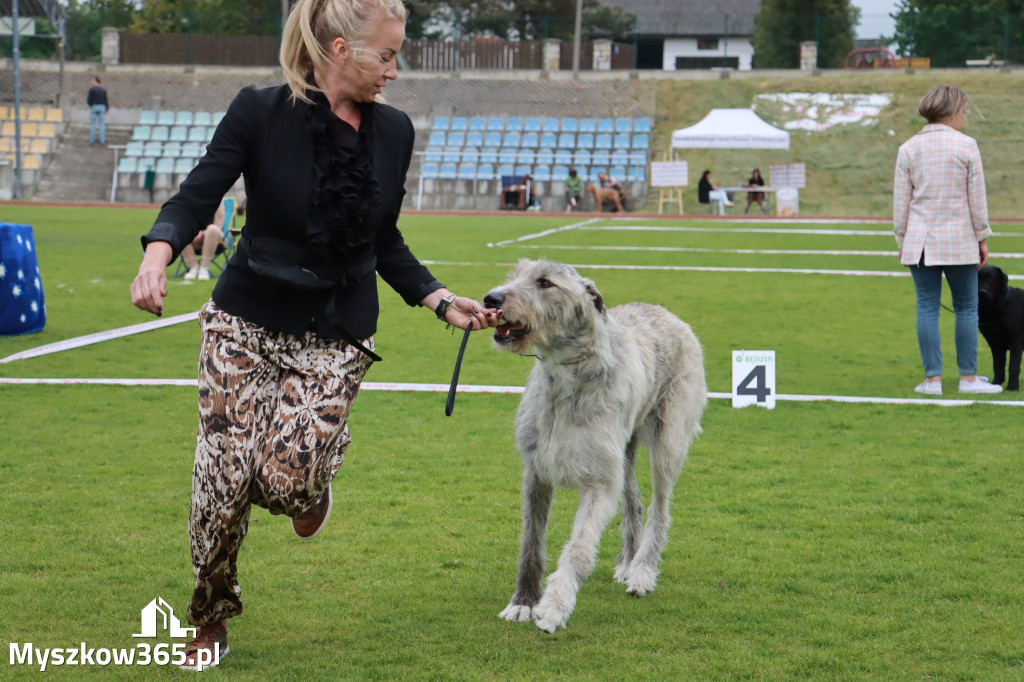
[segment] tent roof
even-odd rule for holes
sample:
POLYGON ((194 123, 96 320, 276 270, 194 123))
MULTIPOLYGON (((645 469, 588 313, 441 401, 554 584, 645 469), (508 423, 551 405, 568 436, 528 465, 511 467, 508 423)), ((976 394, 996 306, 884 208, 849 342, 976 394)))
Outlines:
POLYGON ((765 122, 750 109, 713 109, 704 119, 692 126, 674 131, 672 135, 672 148, 762 149, 790 149, 790 134, 765 122))

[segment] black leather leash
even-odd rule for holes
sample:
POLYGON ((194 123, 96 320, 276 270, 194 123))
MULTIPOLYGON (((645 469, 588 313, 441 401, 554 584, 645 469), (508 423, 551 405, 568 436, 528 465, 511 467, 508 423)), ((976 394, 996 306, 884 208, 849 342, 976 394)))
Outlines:
POLYGON ((470 320, 461 343, 454 369, 453 375, 445 407, 445 416, 451 416, 454 409, 454 404, 461 365, 470 334, 473 329, 473 321, 470 320))

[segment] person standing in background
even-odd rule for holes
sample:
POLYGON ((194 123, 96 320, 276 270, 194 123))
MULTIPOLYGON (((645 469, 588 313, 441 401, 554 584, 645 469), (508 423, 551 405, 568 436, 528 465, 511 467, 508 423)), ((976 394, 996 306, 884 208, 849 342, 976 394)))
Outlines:
POLYGON ((106 144, 105 121, 105 116, 109 108, 107 91, 101 84, 100 77, 92 76, 92 83, 87 95, 87 103, 90 113, 90 145, 96 144, 98 129, 99 143, 106 144))

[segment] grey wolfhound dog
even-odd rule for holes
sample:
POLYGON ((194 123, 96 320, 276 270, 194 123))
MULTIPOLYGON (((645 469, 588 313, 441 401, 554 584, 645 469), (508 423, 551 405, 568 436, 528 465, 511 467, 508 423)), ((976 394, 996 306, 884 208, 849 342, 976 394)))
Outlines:
POLYGON ((596 565, 600 537, 622 500, 622 550, 616 561, 615 579, 626 585, 629 595, 643 596, 655 588, 660 557, 667 540, 671 494, 693 440, 701 431, 700 422, 707 398, 701 345, 689 326, 663 307, 633 302, 607 310, 595 285, 568 265, 523 259, 505 283, 485 295, 485 305, 503 310, 493 338, 497 347, 519 353, 532 346, 537 358, 528 380, 516 417, 516 439, 523 458, 523 525, 517 582, 514 595, 499 616, 510 621, 533 622, 549 634, 564 626, 574 608, 579 587, 596 565), (575 487, 581 496, 571 536, 543 590, 546 529, 555 486, 575 487), (648 449, 652 473, 652 495, 645 527, 641 494, 635 475, 638 444, 648 449))

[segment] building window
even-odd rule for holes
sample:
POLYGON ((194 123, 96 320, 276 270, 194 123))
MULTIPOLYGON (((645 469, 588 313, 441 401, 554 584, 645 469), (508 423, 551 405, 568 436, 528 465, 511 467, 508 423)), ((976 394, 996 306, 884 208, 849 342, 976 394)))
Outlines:
POLYGON ((714 38, 697 38, 697 50, 717 50, 719 41, 714 38))

